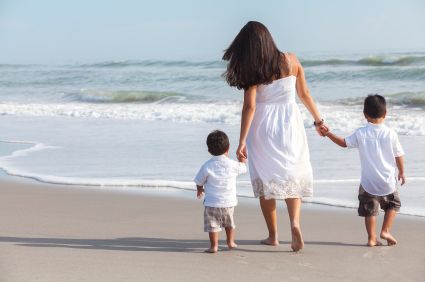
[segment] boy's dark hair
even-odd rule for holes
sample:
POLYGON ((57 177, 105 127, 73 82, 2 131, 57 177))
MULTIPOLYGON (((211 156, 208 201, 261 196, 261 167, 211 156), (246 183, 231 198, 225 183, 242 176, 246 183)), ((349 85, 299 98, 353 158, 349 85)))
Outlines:
POLYGON ((364 108, 363 112, 369 117, 372 118, 380 118, 384 116, 386 112, 386 101, 384 97, 380 95, 376 94, 374 95, 368 95, 365 100, 364 103, 364 108))
POLYGON ((228 151, 230 145, 229 142, 228 136, 223 132, 219 130, 216 130, 211 132, 208 136, 206 141, 208 148, 209 153, 210 153, 215 156, 218 156, 223 154, 228 151))

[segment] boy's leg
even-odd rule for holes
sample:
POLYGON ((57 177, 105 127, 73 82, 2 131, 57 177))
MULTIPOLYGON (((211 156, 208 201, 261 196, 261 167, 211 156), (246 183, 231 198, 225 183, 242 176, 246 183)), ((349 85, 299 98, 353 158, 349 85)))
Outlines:
POLYGON ((209 232, 210 246, 210 248, 206 250, 205 251, 205 252, 210 253, 216 253, 218 250, 218 232, 209 232))
POLYGON ((376 217, 379 211, 379 202, 376 196, 370 194, 366 192, 360 184, 358 197, 359 201, 358 215, 365 218, 365 225, 368 235, 368 239, 367 246, 373 247, 374 246, 379 246, 383 244, 377 240, 376 233, 376 217))
POLYGON ((381 238, 387 240, 388 245, 390 246, 395 245, 397 244, 397 240, 392 236, 390 232, 394 219, 396 215, 396 210, 392 209, 388 209, 385 211, 385 215, 380 235, 381 238))
POLYGON ((367 246, 373 247, 374 246, 379 246, 383 244, 377 240, 376 233, 376 216, 372 215, 370 216, 366 216, 365 219, 365 224, 368 235, 368 239, 367 246))
POLYGON ((219 211, 217 208, 211 207, 205 207, 204 212, 204 231, 209 233, 210 244, 210 248, 206 250, 205 251, 205 252, 210 253, 216 253, 218 250, 218 239, 219 235, 218 232, 221 231, 219 220, 217 218, 219 211))
POLYGON ((400 209, 401 205, 399 194, 397 190, 391 194, 384 196, 380 198, 381 202, 381 206, 385 211, 385 215, 384 220, 381 231, 380 238, 387 240, 388 246, 392 246, 397 244, 397 240, 394 238, 390 232, 392 225, 396 215, 396 212, 400 209))
POLYGON ((230 249, 238 247, 237 246, 237 245, 234 241, 234 239, 235 229, 231 227, 227 227, 225 228, 227 239, 227 244, 230 249))

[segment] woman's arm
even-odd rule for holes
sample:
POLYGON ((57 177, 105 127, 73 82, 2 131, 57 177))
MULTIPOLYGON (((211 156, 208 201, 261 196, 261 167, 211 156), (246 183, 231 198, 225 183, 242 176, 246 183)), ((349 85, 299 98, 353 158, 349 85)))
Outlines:
POLYGON ((322 136, 323 136, 319 129, 320 125, 326 128, 326 126, 322 125, 322 118, 311 95, 306 82, 304 70, 302 66, 297 57, 293 53, 289 56, 293 66, 293 73, 296 77, 296 86, 297 94, 301 101, 310 113, 312 116, 316 124, 319 124, 316 127, 317 132, 322 136))
POLYGON ((243 161, 247 159, 246 146, 246 139, 255 113, 256 103, 257 86, 252 86, 244 92, 244 97, 242 110, 241 121, 241 126, 239 144, 236 154, 239 161, 243 161))

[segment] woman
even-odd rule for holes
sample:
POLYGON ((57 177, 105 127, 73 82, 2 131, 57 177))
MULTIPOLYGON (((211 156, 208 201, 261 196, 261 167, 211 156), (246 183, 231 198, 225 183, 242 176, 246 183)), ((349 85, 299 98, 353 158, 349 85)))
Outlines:
POLYGON ((228 61, 227 70, 224 75, 230 86, 235 86, 239 89, 244 89, 244 100, 243 104, 239 145, 236 153, 240 162, 248 157, 250 176, 255 196, 259 197, 261 209, 266 222, 269 234, 261 243, 275 246, 279 244, 277 230, 276 199, 285 199, 290 220, 292 236, 291 248, 295 251, 302 249, 304 244, 300 227, 300 210, 302 197, 311 197, 313 193, 312 182, 312 171, 303 120, 295 99, 296 93, 313 118, 316 129, 320 135, 320 127, 325 128, 323 121, 308 90, 303 69, 295 54, 289 53, 282 53, 276 46, 271 35, 265 26, 258 22, 250 21, 241 30, 224 54, 222 59, 228 61))

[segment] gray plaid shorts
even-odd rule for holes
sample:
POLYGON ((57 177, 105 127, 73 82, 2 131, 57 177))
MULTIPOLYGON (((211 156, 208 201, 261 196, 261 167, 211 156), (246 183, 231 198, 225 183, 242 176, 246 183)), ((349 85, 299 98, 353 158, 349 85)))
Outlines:
POLYGON ((234 207, 219 208, 215 207, 205 207, 204 212, 204 232, 218 232, 222 231, 222 228, 226 228, 230 227, 230 228, 234 229, 235 227, 233 216, 234 212, 234 207))

